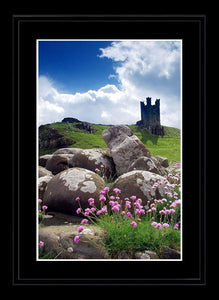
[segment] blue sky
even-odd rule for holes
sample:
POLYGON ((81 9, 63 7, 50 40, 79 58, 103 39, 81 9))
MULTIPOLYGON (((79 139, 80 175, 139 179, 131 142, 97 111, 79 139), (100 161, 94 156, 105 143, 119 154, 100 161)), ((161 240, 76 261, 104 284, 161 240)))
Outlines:
POLYGON ((72 117, 93 123, 110 124, 133 124, 140 119, 140 106, 139 101, 151 96, 153 104, 158 97, 161 101, 161 124, 180 128, 181 120, 181 41, 165 41, 145 40, 87 41, 39 40, 38 45, 38 125, 61 121, 65 117, 72 117))

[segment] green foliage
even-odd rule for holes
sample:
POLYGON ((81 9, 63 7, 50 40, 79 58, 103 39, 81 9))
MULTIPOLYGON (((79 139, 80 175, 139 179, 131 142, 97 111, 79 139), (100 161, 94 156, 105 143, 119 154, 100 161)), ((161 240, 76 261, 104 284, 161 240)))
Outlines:
POLYGON ((106 216, 100 216, 97 220, 98 224, 103 230, 107 232, 104 236, 104 243, 109 252, 112 257, 117 255, 121 251, 125 250, 129 252, 136 251, 150 250, 155 251, 159 254, 162 250, 164 246, 180 250, 180 231, 176 230, 172 227, 159 229, 155 229, 151 224, 151 220, 148 220, 147 216, 142 216, 140 221, 137 227, 130 226, 130 219, 122 217, 120 213, 106 216))

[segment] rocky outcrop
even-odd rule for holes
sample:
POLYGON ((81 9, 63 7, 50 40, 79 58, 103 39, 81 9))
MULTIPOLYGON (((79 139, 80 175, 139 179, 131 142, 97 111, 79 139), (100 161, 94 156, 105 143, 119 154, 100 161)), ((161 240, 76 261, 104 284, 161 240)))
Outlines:
POLYGON ((52 149, 65 147, 71 145, 75 143, 74 140, 67 138, 62 135, 55 129, 44 126, 46 125, 41 125, 39 128, 39 148, 49 150, 47 149, 52 149))
POLYGON ((44 194, 48 183, 54 176, 51 174, 52 175, 47 175, 43 176, 38 179, 38 195, 39 199, 43 200, 42 199, 44 198, 44 194))
POLYGON ((164 184, 160 184, 155 188, 157 189, 152 189, 154 183, 159 182, 163 182, 165 178, 161 176, 150 172, 148 171, 134 170, 134 171, 129 172, 120 176, 114 183, 112 187, 112 189, 117 188, 121 190, 121 194, 120 195, 121 199, 124 199, 133 195, 137 197, 142 199, 142 204, 143 206, 147 205, 147 201, 151 201, 154 199, 160 199, 164 197, 165 193, 164 184))
POLYGON ((49 253, 50 258, 63 259, 104 259, 109 258, 108 254, 103 247, 98 247, 100 243, 103 233, 95 226, 91 226, 85 231, 80 234, 80 243, 76 244, 73 242, 76 235, 78 235, 77 229, 77 225, 61 225, 57 226, 50 226, 44 227, 39 230, 39 240, 44 241, 44 247, 41 255, 49 253))
POLYGON ((159 161, 162 167, 167 168, 169 165, 168 160, 169 159, 164 157, 158 156, 154 157, 159 161))
POLYGON ((81 150, 74 154, 70 160, 69 159, 69 164, 73 167, 78 167, 87 169, 93 171, 95 171, 95 169, 99 169, 105 177, 114 177, 116 172, 114 162, 111 156, 109 149, 81 149, 81 150))
POLYGON ((71 168, 66 170, 59 173, 50 180, 47 185, 44 195, 43 199, 43 203, 48 206, 48 210, 56 211, 65 213, 70 214, 75 214, 79 204, 75 200, 76 197, 80 197, 80 203, 83 209, 87 208, 88 204, 88 198, 95 198, 95 204, 98 208, 99 204, 99 192, 106 186, 103 180, 100 176, 93 172, 85 169, 79 168, 71 168))
POLYGON ((138 158, 142 156, 151 157, 151 153, 138 138, 137 136, 133 134, 129 127, 122 125, 117 126, 113 126, 108 129, 103 131, 102 136, 110 150, 113 160, 115 164, 116 170, 118 176, 123 174, 127 172, 130 165, 138 158))
POLYGON ((69 168, 68 158, 64 155, 60 154, 61 155, 54 155, 47 161, 46 165, 46 169, 52 172, 53 175, 55 175, 69 168))

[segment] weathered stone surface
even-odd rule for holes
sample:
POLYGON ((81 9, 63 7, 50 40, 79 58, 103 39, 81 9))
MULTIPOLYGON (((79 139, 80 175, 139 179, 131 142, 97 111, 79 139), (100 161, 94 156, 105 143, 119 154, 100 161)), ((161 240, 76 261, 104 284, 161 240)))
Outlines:
POLYGON ((68 159, 65 155, 61 155, 62 154, 58 155, 54 155, 47 161, 46 165, 46 169, 50 171, 55 175, 61 172, 69 167, 68 159))
POLYGON ((97 168, 100 170, 103 170, 103 174, 107 177, 113 177, 115 174, 115 166, 109 150, 110 149, 86 149, 84 150, 82 149, 76 153, 72 157, 69 161, 69 165, 73 167, 78 167, 87 169, 93 171, 97 168))
POLYGON ((168 248, 170 247, 165 246, 163 250, 160 255, 160 258, 163 259, 180 259, 180 252, 174 249, 168 248))
POLYGON ((116 171, 118 176, 127 172, 130 165, 135 160, 139 157, 144 156, 151 157, 151 153, 138 138, 135 134, 134 136, 132 132, 128 127, 123 125, 113 126, 108 129, 103 131, 102 136, 107 145, 110 149, 112 157, 114 161, 116 167, 116 171))
POLYGON ((161 166, 164 166, 162 167, 167 168, 169 165, 168 160, 169 159, 164 157, 158 156, 154 157, 160 162, 161 166))
POLYGON ((139 259, 147 260, 156 259, 160 259, 156 252, 148 250, 146 250, 142 252, 137 252, 134 254, 134 258, 139 259))
POLYGON ((48 210, 61 212, 71 214, 76 214, 76 209, 79 207, 77 202, 75 200, 76 197, 80 197, 80 202, 83 209, 89 206, 87 200, 91 197, 95 199, 95 205, 99 207, 99 193, 105 186, 103 179, 98 175, 91 171, 85 169, 79 168, 71 168, 59 173, 50 180, 47 186, 46 190, 44 194, 44 204, 48 206, 48 210))
POLYGON ((83 149, 79 148, 63 148, 56 150, 53 154, 53 155, 62 154, 76 154, 76 153, 81 151, 83 149))
POLYGON ((123 198, 129 197, 133 195, 137 197, 142 199, 142 205, 146 205, 148 201, 152 201, 152 197, 154 199, 160 199, 164 197, 165 193, 164 184, 159 184, 157 188, 152 190, 152 186, 157 182, 163 182, 165 178, 161 176, 147 171, 135 170, 122 175, 117 179, 111 189, 118 188, 121 190, 120 198, 125 199, 123 198))
POLYGON ((138 158, 129 166, 128 171, 137 170, 143 170, 158 174, 160 174, 160 173, 155 163, 152 159, 145 156, 142 156, 138 158))
POLYGON ((48 154, 46 155, 40 156, 39 161, 39 166, 45 167, 47 162, 52 156, 53 155, 48 154))
POLYGON ((132 162, 128 169, 128 172, 134 170, 143 170, 148 171, 153 173, 158 174, 162 176, 166 175, 167 171, 165 169, 156 158, 152 156, 149 158, 145 156, 142 156, 138 158, 133 162, 132 162))
POLYGON ((58 226, 48 226, 44 227, 39 230, 39 240, 43 241, 44 243, 43 253, 50 253, 51 258, 62 259, 104 259, 109 258, 104 248, 100 248, 100 241, 103 234, 98 227, 94 226, 87 226, 87 232, 82 231, 79 235, 77 229, 78 225, 60 225, 58 226), (80 236, 79 244, 75 244, 73 240, 76 235, 80 236))
POLYGON ((53 176, 52 172, 41 166, 38 166, 38 177, 39 177, 48 176, 46 175, 53 177, 53 176))
POLYGON ((39 199, 43 200, 46 187, 48 183, 54 176, 52 175, 45 175, 47 176, 43 176, 38 179, 38 195, 39 199))
POLYGON ((102 136, 108 147, 111 149, 115 146, 116 146, 122 142, 128 137, 126 136, 132 136, 133 134, 133 133, 129 127, 122 125, 116 125, 118 126, 113 126, 108 129, 107 129, 102 132, 102 136))

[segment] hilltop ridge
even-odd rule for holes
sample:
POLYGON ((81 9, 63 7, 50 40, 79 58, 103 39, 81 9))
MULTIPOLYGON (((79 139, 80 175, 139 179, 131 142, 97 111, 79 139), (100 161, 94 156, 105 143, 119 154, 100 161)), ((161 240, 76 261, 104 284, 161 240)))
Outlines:
MULTIPOLYGON (((39 156, 46 154, 51 154, 57 150, 64 147, 88 149, 97 148, 108 148, 102 137, 102 132, 113 125, 109 125, 95 124, 77 120, 75 119, 76 122, 72 123, 63 121, 39 126, 39 156)), ((165 135, 163 136, 154 135, 148 132, 149 131, 136 125, 127 125, 133 132, 151 152, 154 156, 159 155, 174 161, 180 161, 181 145, 181 130, 173 127, 164 126, 165 135)))

